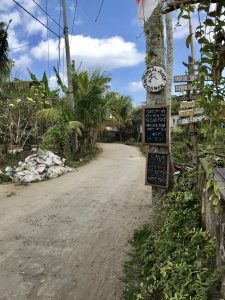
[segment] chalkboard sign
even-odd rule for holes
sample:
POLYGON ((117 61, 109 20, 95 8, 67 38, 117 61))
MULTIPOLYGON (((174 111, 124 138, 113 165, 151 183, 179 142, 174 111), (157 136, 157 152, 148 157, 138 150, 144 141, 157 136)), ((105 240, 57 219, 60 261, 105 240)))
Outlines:
POLYGON ((169 165, 169 160, 168 155, 167 153, 148 153, 146 171, 146 184, 148 185, 157 186, 163 188, 168 188, 169 165))
POLYGON ((168 145, 169 123, 169 107, 167 106, 156 106, 152 107, 147 107, 143 108, 143 143, 158 146, 166 146, 168 145))

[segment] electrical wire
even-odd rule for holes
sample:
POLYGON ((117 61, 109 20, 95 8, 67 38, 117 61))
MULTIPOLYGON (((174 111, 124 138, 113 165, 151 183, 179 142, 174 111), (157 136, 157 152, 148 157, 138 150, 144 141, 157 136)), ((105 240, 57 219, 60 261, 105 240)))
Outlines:
MULTIPOLYGON (((60 71, 61 55, 61 38, 59 38, 58 43, 58 55, 57 68, 58 74, 60 71)), ((59 20, 59 35, 60 33, 61 22, 62 8, 62 0, 60 0, 60 5, 59 20)))
POLYGON ((74 13, 73 16, 73 20, 71 33, 70 44, 71 44, 73 32, 75 23, 76 16, 77 10, 78 0, 76 0, 75 3, 74 13))
MULTIPOLYGON (((50 71, 49 56, 49 38, 48 29, 47 30, 47 36, 48 50, 48 75, 50 78, 50 71)), ((46 0, 46 24, 48 28, 48 26, 48 1, 46 0)))
POLYGON ((59 38, 61 36, 59 35, 53 31, 53 30, 49 28, 42 22, 27 10, 20 4, 16 1, 15 0, 11 0, 26 12, 37 21, 51 32, 59 38))
POLYGON ((61 27, 59 23, 58 23, 49 15, 47 10, 45 11, 35 0, 31 0, 47 15, 57 26, 58 26, 63 30, 64 30, 63 27, 61 27))
POLYGON ((101 12, 103 5, 105 1, 106 0, 102 0, 99 10, 97 16, 95 20, 95 22, 97 22, 101 12))
POLYGON ((11 48, 7 51, 13 51, 21 48, 28 47, 32 45, 35 45, 40 43, 43 42, 48 41, 46 40, 47 39, 36 42, 31 43, 22 45, 17 47, 11 48))

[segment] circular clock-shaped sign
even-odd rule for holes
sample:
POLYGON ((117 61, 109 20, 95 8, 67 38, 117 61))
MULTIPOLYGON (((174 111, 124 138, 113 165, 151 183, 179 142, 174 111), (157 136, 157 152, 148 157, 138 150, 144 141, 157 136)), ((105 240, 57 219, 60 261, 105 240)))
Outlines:
POLYGON ((166 84, 166 81, 167 77, 165 71, 162 67, 154 66, 145 71, 142 78, 142 83, 146 90, 153 93, 158 92, 164 88, 166 84))

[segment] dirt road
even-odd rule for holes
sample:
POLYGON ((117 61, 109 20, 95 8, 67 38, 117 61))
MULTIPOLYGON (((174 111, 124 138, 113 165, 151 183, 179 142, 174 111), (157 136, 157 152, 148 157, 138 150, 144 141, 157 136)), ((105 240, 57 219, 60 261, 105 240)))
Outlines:
POLYGON ((144 185, 145 159, 136 148, 117 144, 102 144, 103 152, 96 160, 74 172, 65 175, 59 178, 26 186, 0 185, 0 300, 10 300, 35 299, 82 300, 116 300, 121 299, 122 291, 121 276, 128 246, 127 240, 132 237, 133 230, 148 220, 151 214, 150 188, 144 185))

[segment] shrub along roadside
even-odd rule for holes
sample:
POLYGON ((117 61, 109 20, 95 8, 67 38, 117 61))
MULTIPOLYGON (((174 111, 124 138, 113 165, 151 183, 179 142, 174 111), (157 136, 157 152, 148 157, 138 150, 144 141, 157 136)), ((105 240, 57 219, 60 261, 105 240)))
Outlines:
POLYGON ((164 200, 164 207, 159 220, 157 220, 157 225, 147 225, 135 233, 131 242, 133 249, 129 260, 125 265, 125 277, 126 289, 124 293, 124 299, 129 300, 147 299, 150 300, 206 300, 208 297, 220 276, 221 270, 214 270, 215 260, 215 241, 205 232, 201 229, 201 214, 199 196, 194 190, 189 188, 189 175, 185 174, 175 186, 173 190, 168 194, 164 200))

